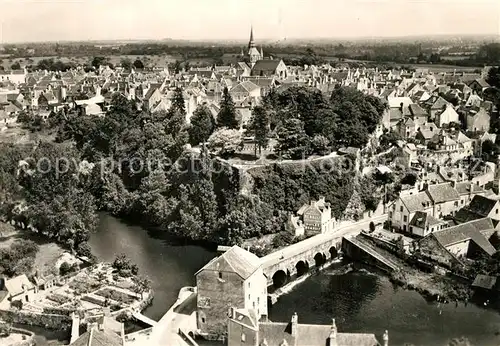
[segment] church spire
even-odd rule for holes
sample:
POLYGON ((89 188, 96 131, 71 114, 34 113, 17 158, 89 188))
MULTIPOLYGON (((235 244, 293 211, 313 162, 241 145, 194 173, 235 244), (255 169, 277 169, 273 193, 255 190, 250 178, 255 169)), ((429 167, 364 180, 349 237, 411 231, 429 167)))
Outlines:
POLYGON ((253 24, 251 27, 250 36, 249 45, 249 49, 254 48, 252 47, 256 47, 255 46, 253 35, 253 24))

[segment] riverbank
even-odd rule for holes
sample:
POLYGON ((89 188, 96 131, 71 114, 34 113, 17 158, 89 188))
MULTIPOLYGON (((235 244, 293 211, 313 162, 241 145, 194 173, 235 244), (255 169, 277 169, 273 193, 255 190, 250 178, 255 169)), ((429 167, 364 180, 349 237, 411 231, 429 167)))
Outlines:
POLYGON ((468 283, 459 282, 458 280, 447 276, 434 273, 424 273, 417 270, 411 270, 413 271, 395 272, 389 276, 391 282, 405 289, 413 290, 422 295, 425 299, 433 301, 458 301, 467 302, 471 297, 473 292, 468 283))

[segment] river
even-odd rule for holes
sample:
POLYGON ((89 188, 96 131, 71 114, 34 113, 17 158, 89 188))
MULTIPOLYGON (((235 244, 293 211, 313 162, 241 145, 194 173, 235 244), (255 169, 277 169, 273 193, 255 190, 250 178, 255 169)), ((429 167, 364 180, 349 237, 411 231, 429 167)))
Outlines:
MULTIPOLYGON (((281 298, 270 310, 270 319, 276 321, 288 321, 293 313, 297 312, 301 323, 318 323, 329 324, 333 316, 341 332, 374 332, 380 338, 385 329, 389 330, 391 346, 402 345, 409 343, 416 345, 444 345, 446 341, 454 337, 466 336, 476 346, 499 345, 500 338, 494 334, 500 331, 500 313, 470 304, 456 307, 454 303, 438 306, 434 303, 429 303, 416 292, 395 288, 385 276, 366 272, 353 272, 342 275, 335 275, 333 269, 328 269, 302 282, 281 298)), ((175 301, 181 287, 195 284, 194 273, 216 254, 198 246, 182 245, 173 245, 138 226, 132 226, 106 214, 101 214, 99 229, 90 239, 92 250, 100 260, 111 261, 118 253, 124 253, 139 266, 140 273, 147 275, 152 280, 155 297, 153 303, 144 313, 157 321, 175 301)))

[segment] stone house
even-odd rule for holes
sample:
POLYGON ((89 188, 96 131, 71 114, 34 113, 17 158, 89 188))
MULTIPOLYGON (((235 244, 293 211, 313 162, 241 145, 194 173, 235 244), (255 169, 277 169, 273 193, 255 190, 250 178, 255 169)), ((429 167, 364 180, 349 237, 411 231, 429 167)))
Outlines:
POLYGON ((35 295, 35 286, 29 280, 25 274, 23 274, 10 279, 3 279, 3 286, 0 288, 8 293, 8 300, 12 303, 18 301, 25 303, 34 301, 35 295))
POLYGON ((429 212, 432 214, 433 208, 432 202, 426 192, 422 191, 415 194, 400 196, 394 203, 388 214, 388 217, 391 222, 393 227, 400 229, 404 232, 408 232, 410 222, 418 211, 429 212))
POLYGON ((454 214, 460 208, 459 205, 460 197, 456 189, 449 183, 443 183, 441 184, 429 185, 426 191, 430 198, 433 203, 433 216, 437 218, 441 218, 445 216, 454 214))
POLYGON ((197 299, 197 320, 198 328, 202 334, 215 335, 224 335, 227 330, 227 318, 231 307, 252 310, 257 319, 267 316, 267 279, 263 272, 259 258, 253 254, 234 245, 222 255, 213 259, 196 273, 197 299))
POLYGON ((424 212, 437 219, 447 215, 453 215, 460 207, 459 203, 460 199, 460 195, 450 182, 430 185, 423 191, 413 194, 403 194, 395 201, 388 215, 393 227, 397 228, 405 232, 410 232, 410 222, 414 219, 416 212, 424 212))
MULTIPOLYGON (((290 322, 282 322, 260 321, 250 312, 243 309, 232 309, 229 320, 228 327, 228 346, 239 346, 243 345, 258 346, 349 346, 353 345, 360 346, 379 346, 380 344, 374 334, 366 333, 339 333, 334 319, 330 325, 299 324, 296 312, 292 317, 290 322)), ((383 337, 384 342, 384 346, 388 346, 389 335, 386 330, 383 337)))
POLYGON ((424 238, 419 244, 421 249, 426 246, 429 246, 429 243, 436 242, 441 246, 445 248, 450 254, 459 259, 464 258, 475 258, 481 254, 484 254, 490 256, 496 252, 495 248, 493 246, 481 231, 476 228, 474 224, 469 223, 465 223, 456 226, 447 228, 430 234, 429 236, 424 238))
POLYGON ((466 127, 468 131, 472 131, 474 132, 478 131, 483 132, 488 132, 490 128, 490 114, 482 107, 478 109, 474 107, 467 112, 466 119, 466 127))
POLYGON ((473 80, 469 83, 469 87, 475 92, 479 95, 482 95, 483 91, 491 86, 486 82, 486 80, 482 78, 481 78, 473 80))
POLYGON ((417 236, 424 237, 434 232, 445 228, 448 226, 446 222, 435 218, 429 213, 425 212, 417 211, 410 222, 409 227, 409 233, 417 236))
POLYGON ((263 76, 270 77, 274 76, 280 79, 286 79, 288 75, 287 67, 282 60, 277 60, 268 59, 264 60, 258 60, 252 68, 251 72, 251 76, 263 76))
POLYGON ((56 282, 56 278, 54 275, 50 274, 51 275, 43 276, 35 276, 34 279, 36 287, 36 291, 43 290, 48 290, 54 286, 56 282))
POLYGON ((261 93, 260 87, 254 83, 250 81, 245 81, 238 84, 232 88, 229 92, 232 98, 236 102, 240 102, 248 98, 252 98, 256 100, 260 99, 261 93))
POLYGON ((459 123, 459 116, 451 104, 448 103, 445 108, 442 112, 436 112, 435 115, 435 122, 438 127, 443 127, 443 125, 451 123, 459 123))
MULTIPOLYGON (((491 198, 481 195, 475 195, 469 205, 466 206, 457 212, 455 216, 455 220, 462 222, 466 222, 477 219, 487 217, 491 218, 493 220, 500 221, 500 201, 496 199, 491 198)), ((473 184, 472 186, 477 186, 473 184)))
POLYGON ((298 210, 297 214, 303 219, 304 230, 306 236, 310 236, 327 232, 332 231, 335 225, 335 220, 332 216, 332 212, 331 208, 330 203, 326 202, 324 197, 320 197, 318 201, 311 200, 309 204, 305 204, 298 210))

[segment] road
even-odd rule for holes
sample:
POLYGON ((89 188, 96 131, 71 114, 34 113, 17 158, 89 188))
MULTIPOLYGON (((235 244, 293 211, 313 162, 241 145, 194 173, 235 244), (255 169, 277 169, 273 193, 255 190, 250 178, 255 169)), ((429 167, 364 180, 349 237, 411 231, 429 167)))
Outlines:
POLYGON ((157 346, 191 346, 191 344, 187 342, 177 333, 180 328, 184 330, 192 330, 193 323, 196 324, 196 320, 192 313, 196 310, 196 294, 191 292, 187 297, 181 297, 182 304, 176 303, 160 320, 155 327, 154 333, 150 344, 157 346))

